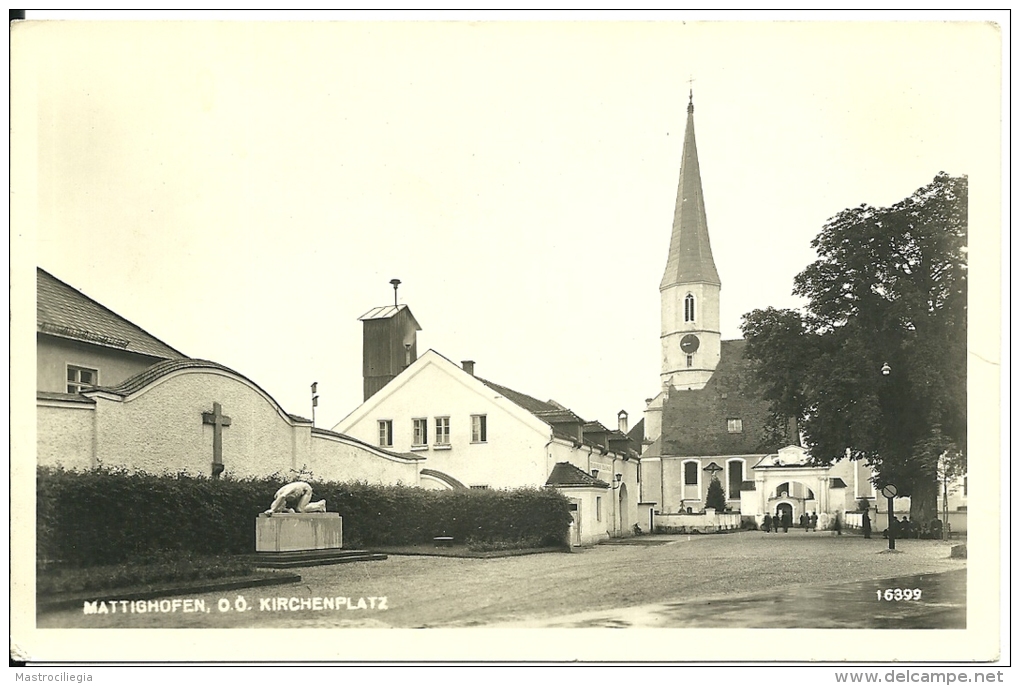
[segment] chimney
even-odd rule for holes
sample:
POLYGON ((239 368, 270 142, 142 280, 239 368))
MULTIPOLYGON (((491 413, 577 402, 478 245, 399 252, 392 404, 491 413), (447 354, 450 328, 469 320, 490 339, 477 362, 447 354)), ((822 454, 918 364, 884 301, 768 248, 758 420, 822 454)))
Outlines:
POLYGON ((628 415, 625 410, 621 410, 618 414, 618 427, 619 431, 625 434, 628 432, 628 415))
POLYGON ((463 370, 473 376, 475 373, 474 368, 475 362, 471 360, 466 360, 461 362, 463 370))

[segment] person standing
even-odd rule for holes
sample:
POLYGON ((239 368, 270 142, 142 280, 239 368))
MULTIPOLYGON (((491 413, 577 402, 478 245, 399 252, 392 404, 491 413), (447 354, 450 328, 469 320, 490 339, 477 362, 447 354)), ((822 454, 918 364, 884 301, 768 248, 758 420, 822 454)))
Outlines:
POLYGON ((812 512, 810 516, 810 531, 816 531, 818 521, 818 517, 816 512, 812 512))
POLYGON ((792 524, 792 513, 789 511, 784 511, 782 515, 782 524, 784 533, 788 533, 788 529, 792 524))
POLYGON ((808 514, 804 511, 799 518, 798 523, 799 521, 799 526, 803 528, 807 533, 809 525, 809 521, 808 514))
POLYGON ((766 512, 764 516, 763 523, 763 530, 767 533, 771 532, 772 524, 772 518, 770 514, 766 512))
POLYGON ((865 510, 862 516, 862 527, 865 539, 871 539, 871 521, 867 510, 865 510))
POLYGON ((842 530, 841 513, 837 511, 835 515, 834 524, 834 534, 841 536, 842 534, 842 530))

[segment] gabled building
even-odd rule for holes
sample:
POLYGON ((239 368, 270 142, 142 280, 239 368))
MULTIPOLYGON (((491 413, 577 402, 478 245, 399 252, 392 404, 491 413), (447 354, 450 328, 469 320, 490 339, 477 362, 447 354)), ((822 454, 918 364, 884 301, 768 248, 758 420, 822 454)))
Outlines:
POLYGON ((546 487, 559 489, 571 499, 575 519, 574 542, 588 544, 608 537, 629 534, 637 522, 645 528, 649 520, 649 506, 639 507, 640 461, 636 447, 623 432, 585 421, 565 406, 554 401, 544 401, 477 376, 473 360, 456 364, 432 349, 427 351, 367 398, 365 402, 335 426, 333 430, 397 453, 428 457, 420 476, 421 486, 440 489, 546 487))
POLYGON ((47 393, 74 394, 83 389, 100 385, 114 386, 153 365, 164 360, 187 358, 184 354, 42 269, 37 267, 37 391, 47 393))

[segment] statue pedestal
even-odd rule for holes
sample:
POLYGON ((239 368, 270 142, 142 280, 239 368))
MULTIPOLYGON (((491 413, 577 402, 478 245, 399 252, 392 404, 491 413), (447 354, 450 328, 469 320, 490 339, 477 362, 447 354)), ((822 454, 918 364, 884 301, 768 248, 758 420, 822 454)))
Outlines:
POLYGON ((272 515, 260 514, 256 520, 255 527, 256 553, 264 553, 322 550, 339 550, 342 546, 342 518, 334 511, 324 513, 276 513, 272 515))

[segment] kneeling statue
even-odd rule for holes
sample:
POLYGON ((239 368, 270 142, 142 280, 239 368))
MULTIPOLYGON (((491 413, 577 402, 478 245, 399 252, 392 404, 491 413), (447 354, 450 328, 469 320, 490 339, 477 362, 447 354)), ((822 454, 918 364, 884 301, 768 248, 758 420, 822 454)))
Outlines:
POLYGON ((274 496, 274 500, 270 508, 264 513, 270 516, 275 513, 295 513, 326 512, 326 500, 311 502, 312 488, 307 482, 292 482, 279 489, 274 496))

